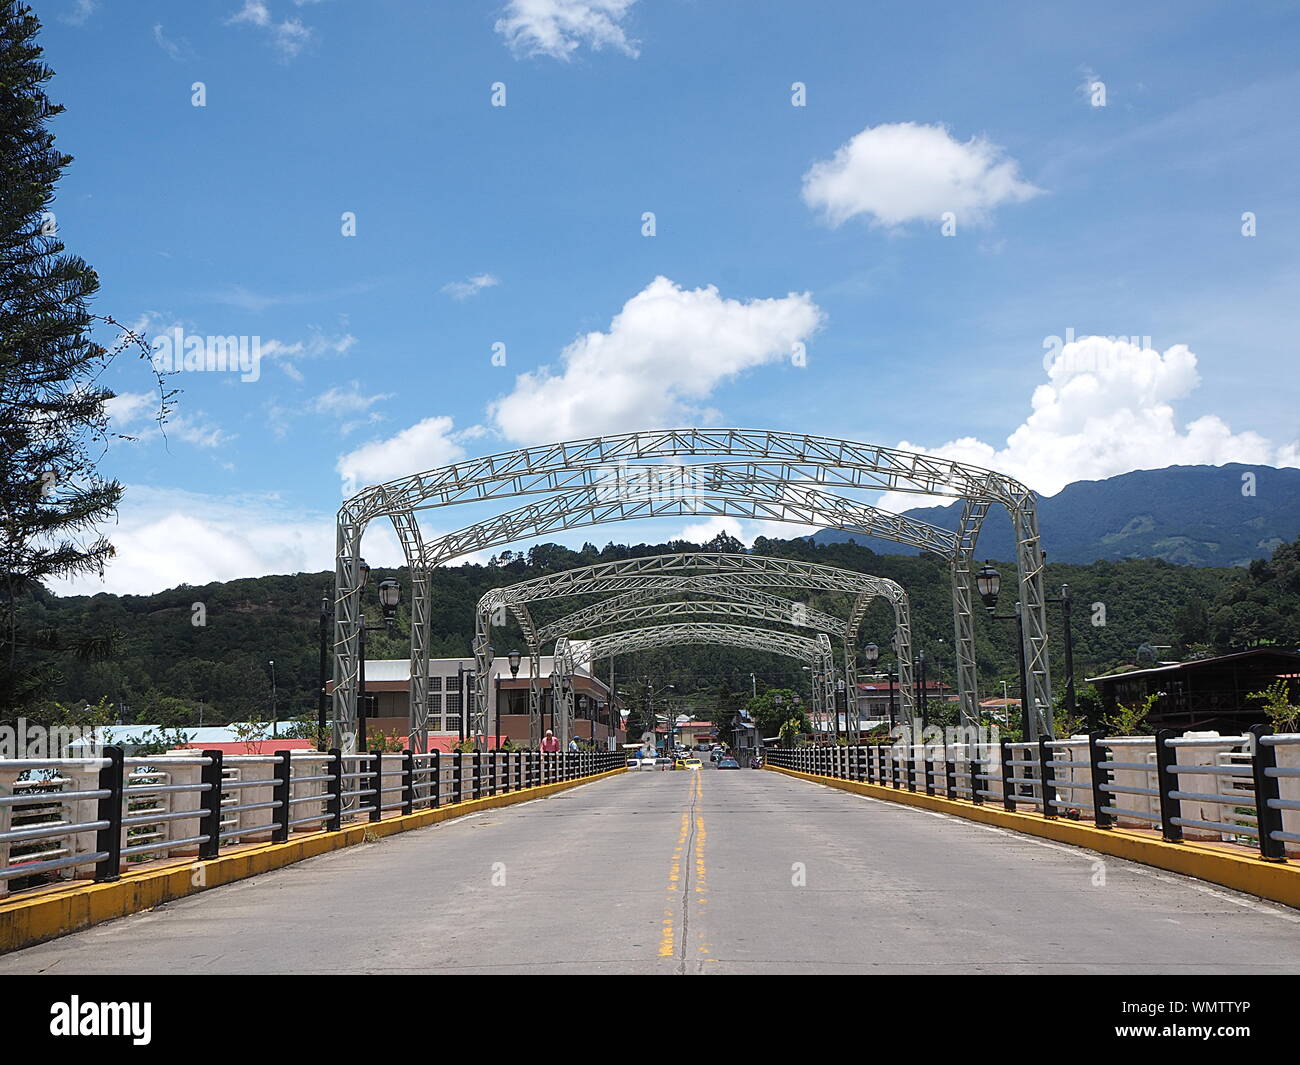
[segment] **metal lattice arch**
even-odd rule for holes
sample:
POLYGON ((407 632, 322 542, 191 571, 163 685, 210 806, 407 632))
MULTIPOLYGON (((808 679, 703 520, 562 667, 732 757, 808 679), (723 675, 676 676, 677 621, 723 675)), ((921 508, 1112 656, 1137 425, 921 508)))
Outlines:
MULTIPOLYGON (((509 611, 520 626, 531 662, 529 695, 530 739, 539 740, 541 716, 540 657, 544 641, 571 637, 575 632, 643 617, 668 617, 675 613, 702 612, 706 604, 688 601, 647 605, 643 600, 685 593, 732 597, 735 602, 719 606, 717 611, 829 632, 844 640, 845 678, 850 691, 857 690, 856 649, 860 625, 871 602, 879 596, 892 605, 895 623, 894 644, 899 649, 900 707, 905 720, 913 714, 910 607, 907 594, 897 582, 858 571, 770 556, 705 552, 686 552, 609 561, 549 574, 489 591, 478 602, 475 627, 476 676, 473 729, 487 729, 487 655, 493 625, 509 611), (765 591, 771 587, 852 594, 853 605, 848 619, 840 619, 765 591), (536 601, 605 593, 610 597, 538 628, 528 605, 536 601)), ((560 649, 555 654, 557 676, 568 677, 560 649)), ((564 714, 557 714, 567 738, 568 705, 564 714)))
POLYGON ((980 529, 990 507, 1004 506, 1011 518, 1017 551, 1016 561, 1031 736, 1051 731, 1051 691, 1042 553, 1034 492, 1011 477, 954 460, 842 439, 765 430, 683 428, 603 436, 517 449, 453 464, 365 488, 341 505, 337 523, 334 662, 334 717, 337 742, 349 750, 355 741, 360 616, 361 541, 368 522, 385 516, 393 522, 411 571, 412 633, 411 707, 413 724, 425 713, 430 632, 428 569, 482 547, 483 542, 508 543, 558 530, 666 514, 729 514, 845 529, 832 516, 839 513, 852 531, 905 543, 924 533, 948 559, 951 570, 959 690, 963 715, 973 720, 977 696, 973 644, 973 560, 980 529), (965 501, 955 534, 822 491, 826 488, 910 493, 965 501), (434 541, 427 551, 415 515, 424 510, 524 496, 549 498, 434 541), (849 518, 854 509, 868 521, 849 518))
MULTIPOLYGON (((557 670, 562 669, 568 677, 577 666, 604 658, 664 647, 701 644, 727 646, 766 652, 808 662, 818 680, 814 685, 813 713, 833 707, 833 691, 830 681, 833 669, 833 654, 827 634, 819 633, 812 639, 765 628, 706 622, 691 622, 621 630, 574 644, 564 637, 558 638, 555 651, 557 670)), ((561 684, 557 689, 557 717, 566 724, 562 742, 567 743, 568 723, 573 719, 572 688, 561 684)))

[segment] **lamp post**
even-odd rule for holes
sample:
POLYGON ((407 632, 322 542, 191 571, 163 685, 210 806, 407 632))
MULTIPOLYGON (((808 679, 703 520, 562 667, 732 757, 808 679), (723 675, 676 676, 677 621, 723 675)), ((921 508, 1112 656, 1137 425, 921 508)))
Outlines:
POLYGON ((1037 730, 1036 715, 1031 715, 1031 709, 1028 705, 1026 666, 1024 650, 1024 640, 1023 619, 1019 602, 1013 615, 998 615, 994 613, 1000 590, 1000 573, 988 562, 976 574, 977 590, 992 620, 1015 620, 1017 627, 1017 657, 1020 685, 1021 719, 1022 734, 1026 740, 1036 738, 1037 730))
MULTIPOLYGON (((895 702, 894 679, 894 669, 891 665, 888 675, 889 719, 891 732, 895 724, 895 702)), ((874 671, 879 661, 880 653, 879 647, 873 643, 869 643, 864 650, 864 661, 874 671)))
POLYGON ((491 701, 492 717, 485 714, 485 724, 494 727, 494 749, 499 749, 500 737, 499 676, 491 670, 495 659, 494 648, 489 644, 485 650, 485 661, 488 672, 487 681, 491 701))
MULTIPOLYGON (((366 626, 364 612, 358 616, 359 650, 359 671, 358 679, 359 701, 357 741, 358 752, 365 752, 367 743, 366 717, 368 710, 366 690, 366 655, 367 631, 386 631, 391 633, 395 627, 397 606, 400 601, 400 583, 392 577, 381 581, 378 588, 378 595, 384 623, 378 626, 366 626)), ((364 559, 358 559, 359 582, 358 589, 363 593, 369 577, 370 568, 364 559)))
POLYGON ((271 706, 272 714, 273 738, 278 738, 277 688, 276 684, 275 665, 274 660, 270 660, 269 663, 271 675, 272 691, 271 706))
POLYGON ((836 683, 836 705, 835 710, 837 729, 838 729, 840 709, 844 710, 844 726, 843 730, 847 743, 850 735, 847 685, 843 677, 838 677, 836 683))
POLYGON ((924 650, 919 650, 917 658, 917 673, 918 679, 921 728, 925 729, 928 723, 928 700, 926 676, 926 662, 924 650))
MULTIPOLYGON (((1063 647, 1066 676, 1064 694, 1068 717, 1073 721, 1077 712, 1077 704, 1073 660, 1072 603, 1069 586, 1062 585, 1060 598, 1046 597, 1044 603, 1061 604, 1063 620, 1063 647)), ((1000 587, 1000 573, 987 562, 978 573, 976 580, 979 593, 991 617, 1001 620, 1009 620, 992 614, 997 602, 1000 587)), ((1021 605, 1017 603, 1015 618, 1018 624, 1018 659, 1021 677, 1022 721, 1026 727, 1026 737, 1033 738, 1027 727, 1029 719, 1024 704, 1026 697, 1026 672, 1023 643, 1023 619, 1021 615, 1021 605)), ((1099 727, 1099 723, 1092 720, 1090 716, 1086 726, 1091 732, 1099 727)), ((1051 706, 1042 710, 1049 717, 1048 726, 1050 731, 1051 706)))
POLYGON ((333 604, 326 591, 321 598, 319 621, 319 676, 317 735, 318 743, 323 741, 327 724, 327 676, 330 629, 333 623, 333 604))
MULTIPOLYGON (((646 682, 647 716, 653 730, 657 717, 653 709, 653 701, 658 695, 670 690, 675 690, 675 686, 671 684, 664 686, 656 692, 647 677, 646 682)), ((674 732, 671 720, 665 720, 669 727, 667 739, 667 750, 671 752, 674 732)))

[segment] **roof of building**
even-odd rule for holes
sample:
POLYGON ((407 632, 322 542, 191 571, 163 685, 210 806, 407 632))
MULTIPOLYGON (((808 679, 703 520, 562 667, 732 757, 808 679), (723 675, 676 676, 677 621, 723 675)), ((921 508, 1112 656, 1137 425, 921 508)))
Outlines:
MULTIPOLYGON (((888 691, 892 688, 899 689, 901 685, 897 682, 884 681, 886 682, 859 682, 857 686, 860 691, 888 691)), ((946 689, 951 687, 944 682, 933 680, 927 680, 924 686, 926 690, 935 690, 946 689)), ((920 687, 917 683, 915 686, 920 687)))
POLYGON ((1166 675, 1173 672, 1198 669, 1210 666, 1216 666, 1251 658, 1273 656, 1295 663, 1296 669, 1300 672, 1300 653, 1285 648, 1257 648, 1242 652, 1175 663, 1162 664, 1151 668, 1124 671, 1085 678, 1090 682, 1125 679, 1139 676, 1166 675))

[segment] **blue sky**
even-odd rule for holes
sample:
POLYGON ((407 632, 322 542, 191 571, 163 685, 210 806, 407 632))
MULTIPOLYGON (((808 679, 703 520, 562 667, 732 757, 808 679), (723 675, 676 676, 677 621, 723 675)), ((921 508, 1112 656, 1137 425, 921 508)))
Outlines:
MULTIPOLYGON (((333 513, 347 487, 522 443, 678 423, 759 426, 915 446, 1005 470, 1048 494, 1069 482, 1185 462, 1300 464, 1295 381, 1300 320, 1297 199, 1300 12, 1291 4, 1044 5, 648 0, 527 0, 462 3, 403 0, 38 0, 60 147, 75 156, 54 203, 61 238, 100 272, 99 312, 158 333, 260 337, 260 375, 184 371, 171 380, 183 390, 166 444, 148 430, 148 375, 128 360, 113 370, 115 424, 140 440, 113 446, 104 469, 128 485, 108 574, 59 589, 149 592, 180 583, 330 567, 333 513), (1050 337, 1101 337, 1054 349, 1050 337), (493 83, 505 84, 505 106, 492 106, 493 83)), ((664 522, 570 538, 654 540, 715 525, 664 522)), ((391 536, 376 528, 371 562, 397 562, 391 536)))

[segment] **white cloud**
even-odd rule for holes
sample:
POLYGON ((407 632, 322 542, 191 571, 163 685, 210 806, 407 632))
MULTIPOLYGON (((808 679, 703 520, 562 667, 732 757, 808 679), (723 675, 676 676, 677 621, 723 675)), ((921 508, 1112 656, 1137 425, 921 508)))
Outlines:
POLYGON ((596 51, 608 46, 634 57, 638 55, 637 42, 628 38, 622 24, 636 0, 510 0, 494 29, 504 37, 515 55, 543 55, 567 61, 583 43, 596 51))
POLYGON ((815 162, 804 175, 802 196, 809 207, 821 210, 829 224, 836 227, 854 216, 866 215, 876 224, 892 228, 917 220, 938 222, 944 212, 954 212, 959 226, 983 223, 990 211, 999 205, 1027 200, 1042 191, 1020 179, 1017 162, 1003 156, 1001 149, 979 136, 964 143, 955 140, 944 126, 897 123, 868 127, 839 148, 832 159, 815 162))
MULTIPOLYGON (((1054 495, 1070 482, 1106 478, 1136 470, 1159 469, 1174 465, 1219 465, 1230 463, 1300 466, 1300 441, 1277 447, 1253 430, 1235 433, 1221 417, 1208 413, 1180 425, 1174 404, 1189 397, 1200 384, 1196 355, 1181 343, 1161 352, 1121 339, 1085 337, 1063 346, 1048 363, 1048 383, 1037 386, 1031 398, 1032 411, 1000 448, 968 436, 934 448, 922 448, 904 441, 897 446, 971 463, 1010 475, 1043 495, 1054 495)), ((907 509, 928 504, 921 497, 889 492, 879 504, 887 509, 907 509)))
POLYGON ((318 413, 353 414, 366 412, 377 403, 392 398, 392 394, 385 393, 366 396, 360 392, 359 382, 353 380, 346 387, 334 386, 317 396, 313 401, 313 407, 318 413))
POLYGON ((267 32, 273 45, 286 60, 296 57, 312 39, 315 33, 299 19, 291 16, 277 22, 264 0, 244 0, 243 7, 226 20, 228 25, 249 25, 267 32))
POLYGON ((158 426, 157 417, 160 407, 160 398, 156 393, 140 392, 123 392, 104 403, 111 431, 143 441, 161 440, 165 432, 168 439, 179 439, 203 448, 216 448, 236 438, 219 427, 207 421, 202 411, 187 412, 175 411, 170 414, 163 426, 158 426))
POLYGON ((153 40, 172 60, 179 61, 185 58, 191 51, 187 40, 174 41, 167 37, 161 24, 155 24, 153 28, 153 40))
POLYGON ((98 0, 74 0, 71 9, 61 16, 61 20, 71 25, 80 26, 85 24, 98 8, 98 0))
POLYGON ((465 300, 486 288, 498 285, 499 281, 496 277, 490 274, 481 274, 470 277, 465 281, 451 282, 443 286, 440 291, 459 301, 465 300))
POLYGON ((335 467, 345 483, 345 494, 350 494, 365 485, 378 483, 454 462, 464 457, 465 452, 453 430, 453 420, 445 416, 435 416, 423 420, 386 439, 372 441, 340 457, 335 467))
POLYGON ((723 382, 749 369, 791 358, 793 348, 817 330, 823 315, 807 293, 745 302, 722 298, 713 286, 688 291, 659 276, 617 313, 607 332, 593 332, 578 338, 561 352, 563 371, 555 375, 547 367, 517 376, 513 392, 490 405, 489 412, 501 434, 522 444, 565 439, 633 428, 656 428, 707 418, 711 413, 698 407, 723 382))
POLYGON ((158 395, 146 392, 123 392, 106 401, 105 409, 110 421, 110 428, 116 432, 130 434, 133 427, 143 420, 156 417, 159 407, 160 399, 158 395))
MULTIPOLYGON (((118 525, 103 530, 115 547, 117 556, 107 564, 103 581, 95 574, 48 582, 56 594, 150 594, 185 583, 195 585, 274 573, 316 572, 331 569, 335 543, 334 515, 290 510, 270 496, 217 497, 182 491, 128 485, 119 512, 118 525)), ((368 529, 364 543, 365 557, 374 566, 395 566, 405 563, 400 546, 388 525, 377 522, 368 529)))

